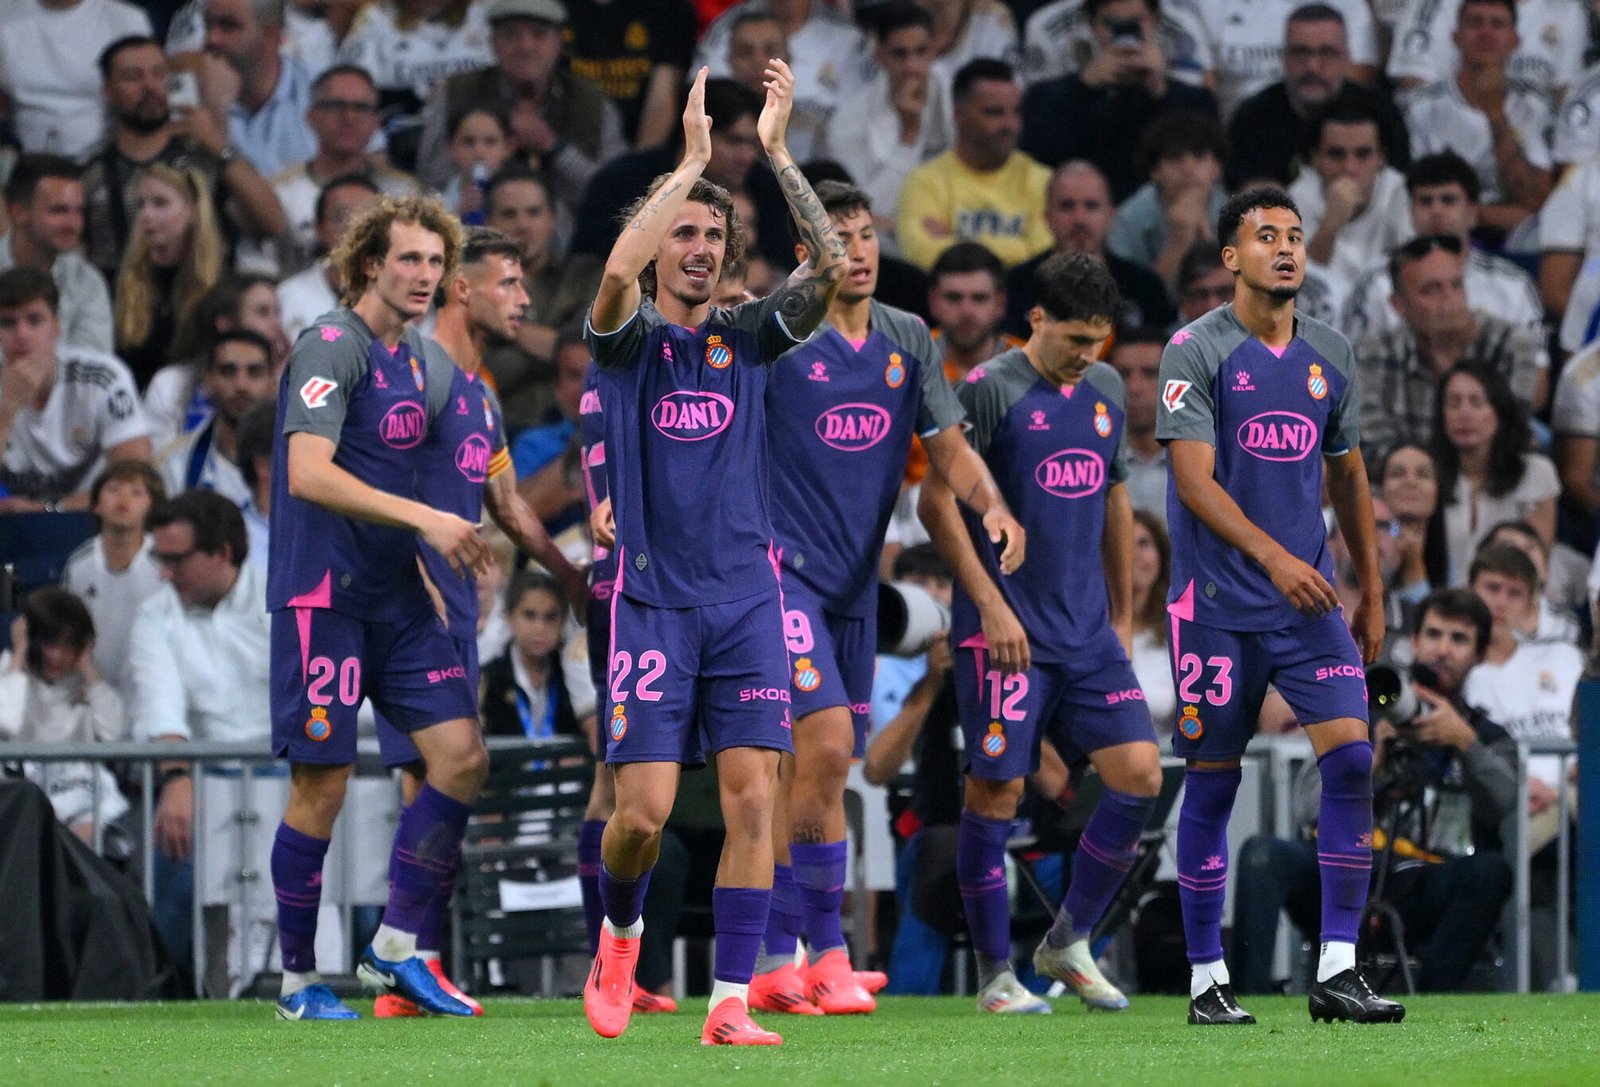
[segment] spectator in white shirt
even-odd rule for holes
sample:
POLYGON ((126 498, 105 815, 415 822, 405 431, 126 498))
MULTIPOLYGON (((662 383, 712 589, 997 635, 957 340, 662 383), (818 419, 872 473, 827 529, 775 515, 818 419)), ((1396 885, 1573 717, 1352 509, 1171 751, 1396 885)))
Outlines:
POLYGON ((237 443, 238 468, 251 495, 241 506, 249 544, 247 560, 265 574, 268 568, 269 527, 273 450, 276 439, 276 399, 270 399, 257 404, 239 424, 237 443))
POLYGON ((133 684, 128 666, 132 626, 139 606, 161 586, 159 572, 150 557, 145 520, 153 504, 166 500, 165 484, 152 466, 141 460, 113 461, 92 483, 90 508, 97 522, 97 534, 78 548, 66 562, 61 586, 85 602, 93 619, 96 633, 93 652, 96 668, 116 688, 125 706, 132 706, 133 684))
POLYGON ((169 950, 182 962, 190 947, 193 883, 192 851, 194 783, 180 745, 193 741, 255 743, 265 750, 270 741, 268 669, 270 618, 266 608, 266 572, 245 562, 249 549, 243 520, 237 505, 212 492, 189 491, 155 508, 147 521, 153 541, 152 554, 168 584, 141 606, 134 628, 131 664, 136 692, 131 714, 133 735, 137 740, 173 744, 174 759, 159 764, 159 798, 154 813, 155 921, 169 950))
POLYGON ((129 371, 112 355, 60 343, 59 292, 51 275, 34 269, 16 268, 0 274, 0 375, 0 482, 10 493, 0 499, 0 512, 89 508, 88 484, 106 462, 129 458, 150 459, 148 430, 129 371))
POLYGON ((219 334, 210 347, 201 380, 206 397, 214 405, 209 420, 171 445, 162 455, 160 468, 168 493, 175 495, 194 488, 213 491, 242 506, 252 495, 241 473, 237 449, 238 428, 243 418, 253 407, 273 394, 272 347, 264 337, 248 329, 240 328, 219 334))
MULTIPOLYGON (((1585 0, 1516 0, 1515 23, 1519 39, 1509 65, 1509 74, 1558 100, 1577 84, 1590 36, 1585 0)), ((1449 78, 1459 54, 1453 31, 1457 24, 1463 0, 1407 0, 1404 11, 1395 23, 1387 73, 1402 90, 1449 78)))
POLYGON ((5 204, 12 228, 0 238, 0 272, 19 265, 51 273, 61 294, 60 313, 63 341, 105 351, 112 350, 112 306, 105 281, 80 252, 84 234, 85 195, 79 168, 62 156, 26 153, 17 159, 5 184, 5 204))
POLYGON ((377 185, 361 174, 347 174, 331 179, 316 197, 314 212, 317 259, 302 271, 282 281, 276 288, 282 325, 288 342, 292 343, 302 331, 322 315, 337 307, 340 287, 337 270, 324 258, 331 252, 348 223, 377 202, 381 194, 377 185))

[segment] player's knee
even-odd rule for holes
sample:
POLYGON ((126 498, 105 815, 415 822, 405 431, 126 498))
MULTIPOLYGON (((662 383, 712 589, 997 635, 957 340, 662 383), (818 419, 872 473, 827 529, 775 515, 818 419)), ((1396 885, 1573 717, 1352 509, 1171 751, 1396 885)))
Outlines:
POLYGON ((1324 796, 1358 796, 1371 794, 1372 757, 1371 746, 1363 742, 1352 742, 1338 746, 1327 752, 1319 760, 1318 765, 1324 796))
POLYGON ((462 789, 476 794, 482 787, 488 777, 490 765, 489 754, 480 740, 466 745, 452 759, 451 774, 462 789))
POLYGON ((841 793, 848 777, 852 753, 849 745, 828 744, 807 752, 806 758, 796 763, 796 789, 822 796, 835 797, 841 793))
POLYGON ((967 810, 983 818, 995 820, 1008 820, 1014 817, 1024 789, 1024 780, 1019 778, 1008 781, 991 781, 968 777, 964 805, 967 810))
POLYGON ((729 833, 758 837, 770 837, 773 797, 771 779, 756 775, 735 783, 724 783, 721 792, 721 802, 725 825, 729 833))
POLYGON ((1140 760, 1117 775, 1117 781, 1112 781, 1108 776, 1106 782, 1108 786, 1123 794, 1144 800, 1152 800, 1160 794, 1163 778, 1158 755, 1147 760, 1140 760))

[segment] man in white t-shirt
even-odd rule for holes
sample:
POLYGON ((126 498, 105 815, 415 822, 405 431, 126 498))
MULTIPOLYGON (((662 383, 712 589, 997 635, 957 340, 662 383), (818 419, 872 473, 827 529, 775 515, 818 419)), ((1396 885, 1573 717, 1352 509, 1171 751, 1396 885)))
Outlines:
POLYGON ((339 290, 336 270, 325 260, 350 222, 377 202, 381 195, 377 186, 367 177, 351 174, 332 179, 317 196, 314 209, 314 226, 318 259, 299 273, 283 280, 277 288, 281 322, 288 341, 292 344, 302 331, 322 315, 337 307, 339 290))
POLYGON ((112 348, 112 309, 105 279, 80 253, 84 232, 85 195, 78 166, 62 156, 45 154, 24 154, 17 159, 5 184, 5 202, 12 228, 0 238, 0 272, 19 265, 50 272, 61 294, 60 313, 63 341, 106 351, 112 348))
MULTIPOLYGON (((1469 673, 1463 689, 1464 701, 1479 708, 1516 739, 1568 738, 1572 737, 1572 707, 1576 686, 1584 667, 1583 654, 1572 644, 1556 641, 1519 641, 1515 626, 1537 603, 1537 572, 1530 558, 1514 546, 1501 544, 1481 548, 1469 571, 1469 588, 1484 600, 1494 618, 1490 641, 1482 662, 1469 673)), ((1537 815, 1554 804, 1561 766, 1557 756, 1533 756, 1529 762, 1530 814, 1537 815)))
POLYGON ((1451 148, 1478 172, 1482 188, 1481 226, 1504 235, 1540 208, 1551 188, 1551 159, 1547 136, 1553 108, 1549 93, 1510 76, 1510 62, 1518 41, 1513 4, 1508 0, 1463 0, 1454 36, 1460 59, 1451 75, 1412 91, 1401 100, 1415 157, 1451 148))
MULTIPOLYGON (((1545 347, 1544 309, 1534 279, 1513 261, 1469 245, 1470 235, 1477 224, 1480 183, 1470 164, 1450 150, 1418 158, 1406 172, 1410 227, 1406 235, 1455 235, 1467 249, 1463 278, 1468 307, 1478 312, 1492 314, 1525 330, 1539 345, 1539 367, 1548 371, 1548 353, 1545 347)), ((1366 336, 1389 334, 1399 329, 1402 320, 1391 302, 1393 291, 1386 256, 1379 258, 1355 280, 1337 325, 1354 342, 1366 336)))
POLYGON ((1337 98, 1324 107, 1307 126, 1311 170, 1302 170, 1288 191, 1298 205, 1305 234, 1308 265, 1325 270, 1335 280, 1347 285, 1412 233, 1404 176, 1390 165, 1378 118, 1355 101, 1337 98))
MULTIPOLYGON (((1104 5, 1078 0, 1052 0, 1032 11, 1024 27, 1021 74, 1028 85, 1061 77, 1082 69, 1094 56, 1095 42, 1091 24, 1091 9, 1104 5)), ((1195 28, 1187 22, 1170 14, 1171 3, 1163 3, 1157 13, 1156 43, 1165 59, 1167 78, 1197 86, 1202 83, 1202 74, 1196 54, 1197 44, 1195 28)))
POLYGON ((21 0, 6 20, 5 32, 0 35, 0 96, 9 100, 13 123, 24 150, 56 153, 75 159, 83 159, 102 141, 106 118, 100 104, 101 75, 95 63, 102 50, 121 37, 151 34, 149 15, 140 7, 122 0, 55 0, 47 5, 40 0, 21 0))
POLYGON ((91 506, 99 531, 72 554, 64 569, 62 587, 84 601, 94 622, 93 660, 100 673, 118 692, 126 708, 133 704, 133 686, 128 664, 131 630, 139 605, 161 587, 158 566, 151 559, 144 521, 153 504, 165 500, 165 487, 159 474, 145 461, 127 460, 112 463, 97 476, 90 489, 91 506))
POLYGON ((271 397, 273 390, 272 348, 268 341, 256 332, 241 328, 219 333, 209 350, 201 377, 202 388, 213 407, 211 416, 205 423, 176 440, 160 457, 160 468, 168 493, 175 495, 195 488, 217 492, 241 507, 252 495, 241 473, 237 451, 238 426, 243 418, 256 404, 271 397))
POLYGON ((60 343, 59 292, 50 274, 30 268, 15 268, 0 274, 0 391, 0 483, 8 493, 0 499, 0 512, 89 508, 88 484, 105 463, 119 459, 150 459, 148 429, 128 367, 112 355, 60 343))
POLYGON ((1549 197, 1540 216, 1540 240, 1542 248, 1538 280, 1540 293, 1547 311, 1560 317, 1558 341, 1562 349, 1574 353, 1600 336, 1600 156, 1572 166, 1549 197))
MULTIPOLYGON (((1283 77, 1283 45, 1288 16, 1306 0, 1172 0, 1163 6, 1171 17, 1191 27, 1197 42, 1196 57, 1199 68, 1210 77, 1225 121, 1244 99, 1283 77)), ((1344 18, 1351 64, 1349 79, 1365 85, 1374 82, 1380 62, 1376 29, 1366 0, 1326 0, 1344 18)))
MULTIPOLYGON (((1515 23, 1519 41, 1509 66, 1509 75, 1559 99, 1564 91, 1576 83, 1589 37, 1584 0, 1515 0, 1515 23)), ((1448 78, 1455 69, 1458 53, 1454 35, 1462 0, 1410 0, 1396 24, 1386 73, 1404 90, 1448 78)))

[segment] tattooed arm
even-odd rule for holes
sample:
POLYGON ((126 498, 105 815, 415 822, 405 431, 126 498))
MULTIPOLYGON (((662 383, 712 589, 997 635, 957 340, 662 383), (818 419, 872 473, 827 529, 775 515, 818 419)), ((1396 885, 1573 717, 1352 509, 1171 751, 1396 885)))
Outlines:
POLYGON ((846 264, 845 250, 826 212, 786 147, 786 129, 794 97, 794 77, 785 61, 773 58, 766 71, 766 101, 758 121, 758 132, 798 228, 807 259, 773 292, 777 310, 791 336, 799 340, 809 336, 825 316, 829 302, 843 280, 846 264))
POLYGON ((638 309, 642 297, 637 279, 657 253, 657 249, 709 160, 711 152, 710 132, 711 120, 705 112, 705 84, 708 70, 701 68, 689 92, 683 116, 685 151, 681 163, 654 191, 620 233, 607 260, 599 288, 590 312, 590 326, 601 335, 621 329, 638 309))

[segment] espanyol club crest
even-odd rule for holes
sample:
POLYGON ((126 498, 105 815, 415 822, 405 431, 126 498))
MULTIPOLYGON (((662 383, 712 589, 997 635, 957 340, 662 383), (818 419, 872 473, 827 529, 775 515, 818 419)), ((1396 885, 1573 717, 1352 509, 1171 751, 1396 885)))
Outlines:
POLYGON ((1204 730, 1196 705, 1185 705, 1182 710, 1176 726, 1180 734, 1191 741, 1198 740, 1203 734, 1204 730))
POLYGON ((712 335, 708 337, 706 352, 706 360, 708 365, 719 370, 727 368, 733 361, 733 352, 720 335, 712 335))
POLYGON ((410 366, 413 378, 416 388, 420 391, 424 390, 425 386, 425 379, 422 370, 414 356, 410 361, 410 366))
POLYGON ((889 362, 885 372, 885 382, 891 388, 898 388, 904 383, 906 372, 902 357, 899 353, 890 353, 889 362))
POLYGON ((1112 423, 1107 412, 1107 406, 1102 402, 1097 402, 1095 406, 1095 416, 1093 422, 1093 427, 1097 435, 1103 438, 1110 438, 1112 431, 1112 423))
POLYGON ((312 709, 310 716, 305 725, 305 731, 308 738, 317 742, 324 742, 331 736, 331 724, 328 719, 327 712, 325 708, 319 706, 312 709))
POLYGON ((1324 399, 1328 392, 1328 385, 1320 366, 1316 364, 1311 364, 1307 384, 1308 390, 1313 399, 1318 400, 1324 399))
POLYGON ((820 687, 821 679, 820 673, 809 657, 801 657, 795 662, 794 685, 802 692, 809 693, 820 687))
POLYGON ((1007 743, 1003 727, 998 721, 990 723, 988 734, 984 736, 981 742, 981 747, 985 755, 991 758, 998 758, 1005 752, 1007 743))
POLYGON ((626 736, 628 725, 623 704, 618 704, 614 706, 608 730, 612 742, 619 742, 626 736))

